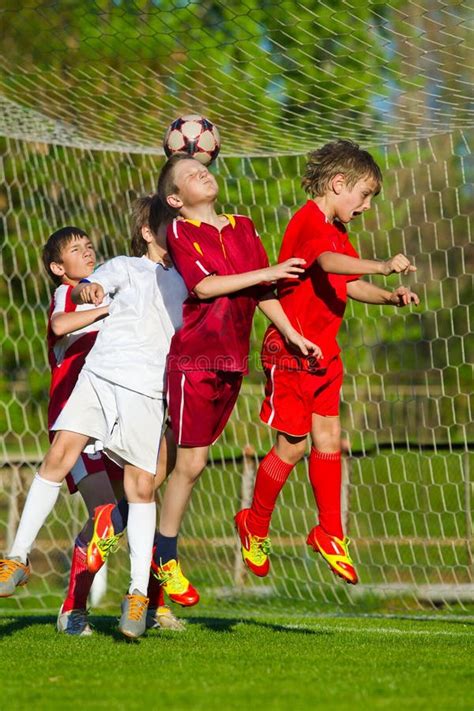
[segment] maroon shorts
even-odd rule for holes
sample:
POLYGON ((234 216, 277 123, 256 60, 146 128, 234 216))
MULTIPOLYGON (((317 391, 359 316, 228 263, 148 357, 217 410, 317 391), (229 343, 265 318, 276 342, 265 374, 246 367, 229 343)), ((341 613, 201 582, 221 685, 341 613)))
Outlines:
POLYGON ((326 369, 313 373, 307 371, 279 369, 276 365, 265 369, 266 378, 265 397, 260 414, 261 420, 276 430, 297 437, 306 435, 311 431, 313 414, 325 416, 337 416, 339 412, 340 393, 343 379, 343 365, 338 355, 330 361, 326 369))
POLYGON ((167 376, 167 394, 168 410, 172 428, 177 444, 181 446, 194 447, 209 446, 216 440, 222 432, 231 414, 241 387, 243 376, 242 372, 226 371, 168 371, 167 376))

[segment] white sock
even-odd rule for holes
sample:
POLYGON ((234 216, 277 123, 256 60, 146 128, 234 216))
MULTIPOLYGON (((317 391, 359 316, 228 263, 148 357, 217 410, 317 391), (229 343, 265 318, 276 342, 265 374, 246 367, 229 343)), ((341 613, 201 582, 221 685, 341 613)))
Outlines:
POLYGON ((23 564, 26 564, 28 555, 41 528, 54 507, 60 491, 61 483, 52 482, 43 478, 37 473, 36 473, 28 493, 20 520, 15 539, 8 557, 16 557, 20 558, 23 564))
POLYGON ((130 553, 131 571, 131 580, 129 590, 129 594, 136 590, 146 597, 149 579, 154 537, 156 525, 156 505, 154 501, 150 503, 129 503, 129 510, 127 528, 127 533, 130 553))

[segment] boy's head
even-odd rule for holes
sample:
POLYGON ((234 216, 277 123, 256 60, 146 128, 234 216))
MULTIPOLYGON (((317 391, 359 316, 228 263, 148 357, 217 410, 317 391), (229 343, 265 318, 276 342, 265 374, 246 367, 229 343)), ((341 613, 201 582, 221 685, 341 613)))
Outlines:
POLYGON ((136 199, 132 207, 132 229, 131 250, 132 256, 139 257, 146 255, 148 251, 148 245, 160 236, 164 239, 166 232, 166 227, 171 218, 170 212, 163 203, 157 194, 153 194, 136 199))
POLYGON ((56 284, 69 283, 75 283, 84 278, 88 277, 93 272, 96 261, 95 251, 91 241, 87 234, 79 228, 72 226, 66 226, 52 233, 43 248, 42 257, 44 266, 49 275, 56 284))
POLYGON ((214 177, 205 166, 195 159, 185 154, 174 154, 164 165, 158 178, 157 191, 162 201, 176 214, 204 204, 214 204, 218 191, 217 183, 214 177))
POLYGON ((326 198, 330 200, 335 209, 335 217, 343 222, 348 222, 354 217, 370 207, 370 199, 379 193, 382 185, 382 174, 379 167, 371 155, 352 141, 341 139, 327 144, 308 154, 308 159, 301 185, 312 198, 326 198))

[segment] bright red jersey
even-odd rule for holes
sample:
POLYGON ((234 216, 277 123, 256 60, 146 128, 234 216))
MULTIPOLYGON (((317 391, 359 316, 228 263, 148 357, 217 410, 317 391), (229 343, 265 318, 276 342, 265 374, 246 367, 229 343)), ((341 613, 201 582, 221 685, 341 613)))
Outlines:
POLYGON ((62 410, 74 388, 86 357, 94 344, 99 328, 103 322, 99 321, 69 334, 62 336, 56 336, 53 332, 51 326, 51 318, 54 313, 79 311, 98 307, 89 304, 76 306, 71 299, 72 286, 62 285, 55 290, 49 309, 47 334, 49 363, 51 368, 51 375, 50 396, 48 410, 48 427, 52 426, 62 410))
POLYGON ((226 215, 230 223, 219 232, 216 227, 196 220, 175 220, 168 228, 167 238, 168 250, 190 293, 183 306, 183 324, 172 340, 168 364, 168 370, 219 370, 247 372, 250 333, 255 308, 263 292, 268 292, 268 286, 253 287, 224 296, 203 300, 197 298, 192 290, 204 278, 212 274, 223 276, 247 272, 267 267, 268 259, 260 239, 251 220, 241 215, 226 215))
POLYGON ((325 366, 340 351, 336 338, 344 314, 347 298, 347 282, 360 278, 355 275, 338 275, 325 273, 315 261, 323 252, 330 251, 358 258, 359 256, 351 244, 342 224, 328 222, 325 216, 313 200, 308 200, 306 204, 296 212, 290 221, 283 238, 279 259, 279 263, 291 257, 303 258, 307 261, 305 274, 298 280, 286 280, 278 282, 278 295, 283 308, 294 328, 308 339, 319 345, 323 352, 324 358, 318 365, 313 358, 299 357, 293 349, 288 348, 278 331, 272 325, 267 329, 262 348, 262 361, 265 366, 276 365, 281 368, 311 370, 325 366))

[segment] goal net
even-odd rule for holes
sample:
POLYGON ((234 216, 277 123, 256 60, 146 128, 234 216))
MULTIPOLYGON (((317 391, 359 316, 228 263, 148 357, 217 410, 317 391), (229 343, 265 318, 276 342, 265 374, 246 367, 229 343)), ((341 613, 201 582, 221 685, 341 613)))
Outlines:
MULTIPOLYGON (((316 609, 414 609, 443 606, 459 612, 474 598, 471 480, 472 413, 470 408, 472 345, 469 317, 472 296, 470 219, 472 200, 472 97, 469 93, 467 10, 456 1, 366 3, 363 10, 355 0, 328 3, 198 2, 117 2, 80 7, 68 2, 58 15, 47 2, 18 12, 9 1, 2 12, 6 28, 0 78, 2 188, 2 371, 1 389, 0 550, 8 551, 31 478, 48 446, 46 423, 48 376, 45 336, 51 286, 41 266, 41 247, 53 229, 68 223, 87 229, 103 259, 128 252, 130 207, 134 197, 153 191, 163 159, 160 140, 168 123, 181 113, 202 112, 218 125, 224 145, 213 170, 220 184, 220 209, 252 216, 273 262, 288 219, 306 198, 299 185, 307 151, 337 137, 353 138, 374 154, 384 173, 384 188, 371 210, 350 226, 350 234, 362 257, 382 259, 401 251, 413 258, 418 270, 412 277, 391 277, 386 284, 408 283, 421 296, 421 307, 401 311, 349 302, 340 338, 346 373, 343 392, 344 517, 361 585, 345 587, 308 551, 304 538, 317 519, 305 459, 296 467, 283 491, 272 522, 272 576, 262 581, 245 574, 232 525, 233 514, 248 502, 258 461, 272 446, 272 433, 258 421, 264 386, 258 353, 266 323, 257 314, 252 334, 251 369, 228 427, 211 451, 211 460, 197 487, 183 527, 180 548, 184 569, 201 591, 242 611, 252 601, 305 599, 316 609)), ((8 609, 49 609, 59 603, 66 586, 72 542, 87 516, 82 501, 64 492, 31 553, 34 575, 28 587, 8 602, 8 609)), ((124 546, 109 564, 106 603, 118 600, 127 579, 127 558, 124 546)))

